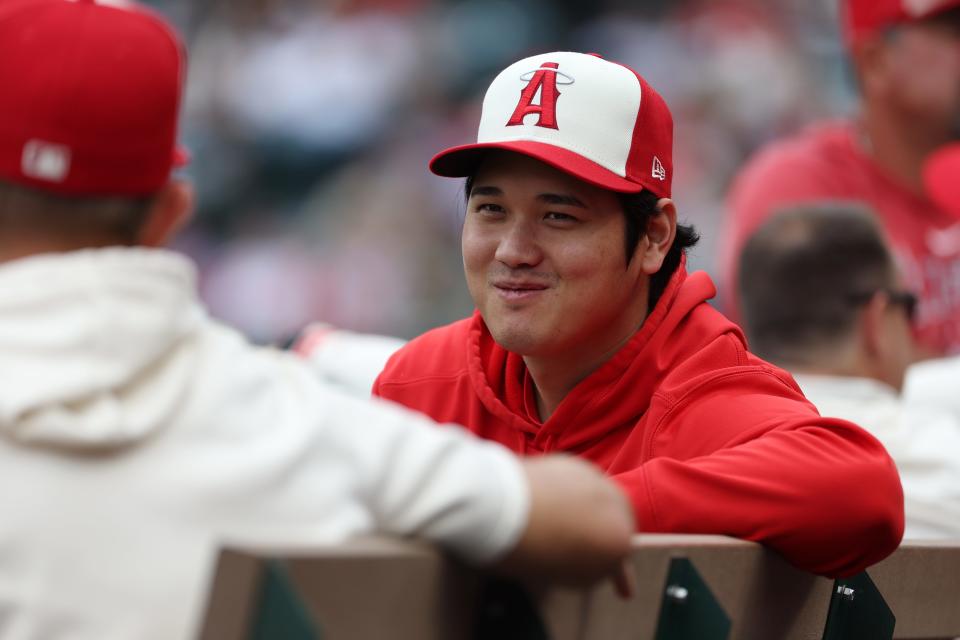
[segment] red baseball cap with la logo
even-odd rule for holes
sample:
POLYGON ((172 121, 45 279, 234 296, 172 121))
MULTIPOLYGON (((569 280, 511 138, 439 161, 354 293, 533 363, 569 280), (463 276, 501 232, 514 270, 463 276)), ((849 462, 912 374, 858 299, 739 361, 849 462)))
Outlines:
POLYGON ((0 179, 64 195, 147 195, 164 186, 173 167, 186 163, 187 153, 175 144, 185 61, 184 49, 174 30, 163 20, 138 4, 119 0, 1 0, 0 9, 0 179))
POLYGON ((530 156, 596 186, 617 192, 634 193, 647 189, 662 198, 671 194, 673 121, 669 109, 660 95, 638 74, 626 66, 605 60, 595 55, 570 52, 554 52, 526 58, 509 66, 494 79, 484 98, 477 142, 448 149, 435 156, 430 163, 431 170, 440 176, 461 177, 472 175, 486 150, 502 149, 530 156))
POLYGON ((841 6, 844 35, 848 45, 854 44, 863 38, 893 26, 927 18, 947 10, 960 7, 960 0, 844 0, 841 6))

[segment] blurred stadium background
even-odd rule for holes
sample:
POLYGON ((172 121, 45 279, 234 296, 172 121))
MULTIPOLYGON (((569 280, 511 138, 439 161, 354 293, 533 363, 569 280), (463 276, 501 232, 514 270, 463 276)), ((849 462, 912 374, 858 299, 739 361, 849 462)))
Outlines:
POLYGON ((499 68, 525 55, 561 49, 596 52, 637 69, 665 96, 676 121, 674 194, 683 219, 696 225, 704 237, 692 256, 693 267, 713 271, 724 196, 731 176, 753 148, 821 116, 846 113, 853 101, 837 29, 835 0, 597 0, 590 2, 527 0, 153 0, 148 3, 173 20, 187 37, 191 63, 182 134, 194 157, 187 172, 198 184, 198 215, 177 245, 201 264, 201 292, 213 313, 262 342, 278 341, 315 319, 350 329, 408 337, 471 312, 460 263, 459 232, 463 211, 462 183, 432 176, 425 166, 435 151, 474 138, 482 92, 499 68))

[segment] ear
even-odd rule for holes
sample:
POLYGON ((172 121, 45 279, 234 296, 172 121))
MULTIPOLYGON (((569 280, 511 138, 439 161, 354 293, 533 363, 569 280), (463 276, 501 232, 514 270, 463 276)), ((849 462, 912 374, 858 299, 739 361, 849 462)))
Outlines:
POLYGON ((865 95, 883 95, 886 91, 889 84, 889 62, 887 41, 883 35, 876 35, 868 36, 853 46, 851 56, 856 71, 861 93, 865 95))
POLYGON ((862 309, 859 317, 858 324, 862 352, 873 363, 882 360, 885 349, 884 336, 884 318, 888 305, 887 297, 882 293, 876 293, 862 309))
POLYGON ((150 247, 158 247, 165 246, 187 222, 192 215, 194 207, 194 190, 191 184, 185 180, 179 179, 174 179, 166 184, 155 197, 139 234, 138 243, 143 246, 150 247))
POLYGON ((642 271, 648 275, 653 275, 659 271, 676 237, 676 208, 672 200, 668 198, 662 198, 657 202, 656 213, 649 218, 647 222, 646 232, 637 247, 637 254, 634 258, 638 260, 642 271))

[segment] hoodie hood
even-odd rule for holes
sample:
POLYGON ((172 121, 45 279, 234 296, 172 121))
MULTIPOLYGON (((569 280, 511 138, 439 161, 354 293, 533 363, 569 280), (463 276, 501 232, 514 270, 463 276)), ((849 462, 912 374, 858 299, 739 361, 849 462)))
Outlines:
POLYGON ((160 428, 182 398, 187 386, 189 365, 176 348, 200 327, 204 314, 195 297, 195 270, 187 260, 171 252, 151 249, 112 248, 35 256, 0 265, 0 411, 0 433, 3 437, 30 444, 99 449, 121 446, 141 440, 160 428))
POLYGON ((742 331, 705 302, 716 295, 716 288, 706 272, 686 273, 684 261, 673 276, 657 304, 637 332, 614 356, 581 382, 567 395, 547 421, 541 424, 531 414, 533 383, 522 357, 505 350, 494 341, 479 313, 474 315, 469 344, 469 362, 471 381, 485 407, 519 431, 532 434, 543 450, 570 450, 603 437, 615 430, 632 427, 646 411, 654 394, 668 374, 682 366, 683 362, 722 335, 730 334, 745 345, 742 331))

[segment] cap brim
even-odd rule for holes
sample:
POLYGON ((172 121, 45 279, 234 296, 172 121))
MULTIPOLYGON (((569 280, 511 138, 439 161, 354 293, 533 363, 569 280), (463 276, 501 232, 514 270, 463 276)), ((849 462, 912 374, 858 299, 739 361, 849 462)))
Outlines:
POLYGON ((925 187, 930 199, 942 209, 960 219, 960 143, 952 143, 942 147, 929 156, 925 162, 923 170, 923 178, 925 187))
POLYGON ((174 150, 173 155, 173 160, 172 164, 174 168, 179 168, 185 166, 191 162, 191 154, 186 148, 180 145, 177 145, 174 150))
POLYGON ((475 173, 486 152, 493 150, 502 150, 522 154, 543 162, 559 170, 600 188, 623 193, 637 193, 645 189, 643 185, 633 182, 572 151, 549 144, 533 141, 519 140, 502 142, 469 144, 450 148, 438 153, 429 163, 430 170, 437 175, 447 177, 467 177, 475 173))

